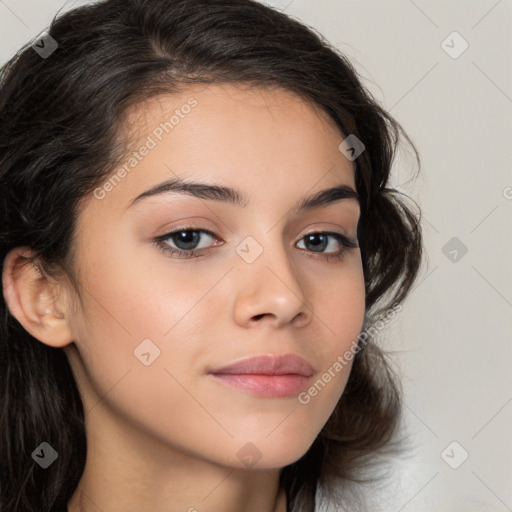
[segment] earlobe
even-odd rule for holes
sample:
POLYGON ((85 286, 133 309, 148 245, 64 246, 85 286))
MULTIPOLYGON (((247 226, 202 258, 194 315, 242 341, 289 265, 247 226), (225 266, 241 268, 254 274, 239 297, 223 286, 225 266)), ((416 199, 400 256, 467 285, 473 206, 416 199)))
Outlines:
POLYGON ((56 299, 60 294, 59 283, 48 279, 35 264, 31 264, 26 261, 31 252, 29 247, 17 247, 9 252, 4 261, 2 280, 4 297, 10 312, 31 335, 42 342, 53 347, 64 347, 73 341, 73 336, 66 316, 67 312, 60 309, 56 299))

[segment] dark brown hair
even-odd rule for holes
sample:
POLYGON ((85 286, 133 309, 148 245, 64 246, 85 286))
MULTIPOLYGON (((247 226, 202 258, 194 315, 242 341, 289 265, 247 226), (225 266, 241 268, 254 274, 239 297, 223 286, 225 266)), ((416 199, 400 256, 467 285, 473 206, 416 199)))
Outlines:
MULTIPOLYGON (((365 330, 385 309, 404 300, 417 276, 423 255, 419 216, 405 195, 386 187, 400 136, 409 142, 419 163, 418 152, 399 124, 378 103, 364 87, 350 61, 312 29, 289 16, 253 0, 106 0, 71 10, 54 19, 48 31, 59 47, 46 59, 27 44, 0 70, 0 262, 16 246, 30 246, 42 270, 49 276, 63 269, 73 281, 71 267, 74 229, 81 202, 112 173, 120 154, 117 143, 127 109, 156 94, 177 92, 192 84, 234 83, 287 89, 326 112, 344 135, 354 134, 367 148, 356 160, 355 184, 362 201, 358 231, 366 288, 365 330)), ((47 512, 68 502, 83 472, 87 445, 81 399, 64 350, 48 347, 29 335, 10 313, 2 296, 0 300, 0 448, 0 512, 47 512), (42 440, 50 440, 59 455, 58 463, 43 471, 30 456, 42 440)), ((396 433, 401 410, 400 387, 383 352, 371 337, 358 347, 345 391, 326 425, 304 457, 281 470, 281 484, 286 490, 289 511, 313 512, 317 488, 325 488, 326 496, 339 500, 334 489, 363 478, 363 471, 378 452, 389 446, 396 433)))

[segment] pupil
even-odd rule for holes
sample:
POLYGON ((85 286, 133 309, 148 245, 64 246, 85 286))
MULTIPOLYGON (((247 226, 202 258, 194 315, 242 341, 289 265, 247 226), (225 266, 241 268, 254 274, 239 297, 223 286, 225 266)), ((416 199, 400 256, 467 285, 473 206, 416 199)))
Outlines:
POLYGON ((196 232, 190 231, 183 231, 175 235, 179 238, 175 242, 177 246, 181 249, 193 249, 200 235, 196 232), (188 246, 192 245, 192 247, 188 246))
POLYGON ((314 247, 318 248, 320 245, 320 249, 325 249, 327 237, 325 235, 319 234, 314 234, 312 235, 308 235, 308 244, 312 243, 313 247, 314 247), (322 239, 324 240, 319 240, 320 237, 324 238, 322 239), (314 242, 315 238, 317 241, 317 243, 314 242))

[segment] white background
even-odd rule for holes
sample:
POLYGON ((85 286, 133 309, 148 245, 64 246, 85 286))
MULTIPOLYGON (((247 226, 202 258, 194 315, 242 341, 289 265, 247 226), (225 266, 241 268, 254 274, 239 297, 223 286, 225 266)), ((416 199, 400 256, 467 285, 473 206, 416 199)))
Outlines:
MULTIPOLYGON (((511 373, 512 339, 512 0, 456 1, 283 0, 268 2, 316 29, 353 61, 367 87, 404 127, 419 149, 423 164, 417 181, 408 181, 413 160, 406 155, 397 162, 392 181, 419 203, 423 213, 423 227, 427 253, 421 277, 396 321, 384 332, 384 344, 393 352, 402 376, 405 395, 405 431, 412 443, 408 456, 396 461, 390 480, 381 490, 375 510, 397 512, 512 512, 512 380, 511 373), (452 262, 442 249, 455 236, 468 252, 452 262), (449 35, 455 30, 470 45, 458 58, 452 58, 442 47, 456 55, 464 41, 449 35), (440 456, 454 440, 444 456, 454 466, 466 451, 470 456, 455 470, 440 456)), ((85 3, 60 0, 0 0, 0 61, 5 61, 22 45, 45 29, 59 8, 85 3)))

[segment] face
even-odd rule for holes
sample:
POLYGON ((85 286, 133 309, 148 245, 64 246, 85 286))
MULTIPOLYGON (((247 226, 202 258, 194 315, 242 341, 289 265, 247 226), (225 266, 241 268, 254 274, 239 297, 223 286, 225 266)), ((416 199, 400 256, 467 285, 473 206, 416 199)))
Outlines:
POLYGON ((361 261, 356 232, 360 211, 358 201, 339 192, 323 195, 328 201, 307 202, 321 191, 337 187, 355 188, 353 164, 337 149, 344 137, 328 117, 288 91, 213 85, 153 99, 131 111, 127 123, 132 139, 130 152, 108 180, 84 204, 77 223, 74 268, 81 285, 81 304, 69 321, 75 342, 65 348, 83 396, 87 423, 95 414, 109 416, 120 428, 134 432, 135 442, 156 442, 159 447, 233 467, 278 468, 294 462, 306 452, 331 414, 342 393, 349 375, 350 364, 334 365, 356 339, 362 327, 364 312, 364 282, 361 261), (174 179, 156 193, 144 193, 174 179), (186 189, 181 182, 203 184, 186 189), (224 369, 241 361, 245 365, 224 369))

